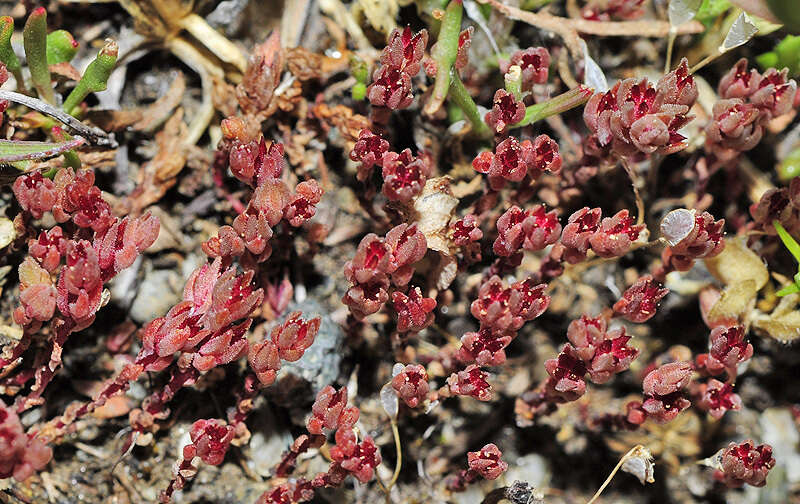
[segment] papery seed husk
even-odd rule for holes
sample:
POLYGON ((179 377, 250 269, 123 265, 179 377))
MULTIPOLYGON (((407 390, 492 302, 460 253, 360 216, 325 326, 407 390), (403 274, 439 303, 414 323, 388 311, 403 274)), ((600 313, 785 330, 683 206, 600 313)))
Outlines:
POLYGON ((669 212, 663 219, 660 225, 661 234, 670 246, 675 246, 690 234, 695 224, 695 210, 690 210, 682 208, 669 212))

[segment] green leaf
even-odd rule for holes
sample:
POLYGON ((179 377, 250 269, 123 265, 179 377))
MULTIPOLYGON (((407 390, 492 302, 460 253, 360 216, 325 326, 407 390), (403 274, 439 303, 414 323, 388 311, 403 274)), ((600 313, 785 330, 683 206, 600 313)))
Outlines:
POLYGON ((800 75, 800 36, 788 35, 776 45, 773 51, 759 55, 756 59, 763 70, 772 67, 779 69, 788 68, 790 76, 796 76, 800 75))
POLYGON ((28 66, 33 84, 40 98, 51 104, 56 104, 55 95, 51 83, 51 78, 46 55, 47 26, 46 21, 46 11, 42 6, 34 10, 29 16, 23 29, 23 43, 28 66))
POLYGON ((800 292, 800 287, 795 282, 784 287, 777 292, 776 291, 776 296, 781 297, 791 294, 800 292))
POLYGON ((81 137, 76 137, 68 141, 59 142, 22 141, 10 140, 0 140, 0 163, 8 164, 23 161, 48 158, 61 154, 64 152, 82 145, 86 141, 81 137))
POLYGON ((47 35, 47 42, 46 53, 48 66, 60 63, 70 62, 74 57, 78 50, 79 44, 67 30, 56 30, 47 35))
POLYGON ((14 29, 14 20, 9 16, 2 16, 0 19, 0 60, 5 64, 7 68, 14 76, 17 81, 17 85, 19 89, 24 89, 24 82, 22 74, 20 61, 16 55, 10 42, 14 29))
POLYGON ((800 266, 800 245, 785 229, 780 223, 779 221, 775 220, 773 224, 780 238, 784 245, 787 249, 792 255, 800 266))
POLYGON ((794 33, 800 33, 800 8, 798 8, 797 0, 766 0, 770 10, 780 22, 784 24, 787 30, 789 30, 794 33))
POLYGON ((703 1, 695 17, 699 21, 708 27, 710 25, 720 16, 732 7, 731 3, 727 0, 703 0, 703 1))

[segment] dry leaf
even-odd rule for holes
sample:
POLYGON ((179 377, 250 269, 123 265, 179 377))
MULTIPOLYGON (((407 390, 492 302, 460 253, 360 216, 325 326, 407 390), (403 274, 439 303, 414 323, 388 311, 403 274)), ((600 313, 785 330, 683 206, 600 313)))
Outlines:
POLYGON ((746 280, 751 279, 755 282, 756 291, 760 290, 767 283, 769 276, 768 271, 761 258, 746 246, 743 237, 732 237, 725 240, 726 244, 725 248, 718 256, 705 260, 705 264, 713 276, 725 285, 729 285, 746 280))
POLYGON ((447 237, 447 232, 449 224, 459 200, 452 195, 449 177, 441 177, 428 180, 421 194, 414 200, 414 208, 418 214, 416 223, 418 228, 425 236, 428 243, 428 248, 441 252, 447 255, 451 255, 449 241, 447 237))
POLYGON ((713 306, 708 314, 708 322, 712 327, 723 321, 732 320, 742 320, 746 314, 752 311, 757 293, 755 281, 752 278, 729 285, 722 293, 722 296, 713 306))
POLYGON ((770 337, 783 343, 788 343, 792 342, 800 337, 800 312, 797 305, 800 300, 800 294, 793 294, 782 297, 775 309, 769 315, 758 313, 753 318, 752 324, 754 328, 770 337))
POLYGON ((126 110, 110 110, 90 111, 89 116, 92 122, 106 131, 118 131, 128 128, 138 131, 151 131, 168 119, 173 110, 180 104, 186 89, 186 81, 182 72, 178 72, 166 93, 149 106, 126 110))

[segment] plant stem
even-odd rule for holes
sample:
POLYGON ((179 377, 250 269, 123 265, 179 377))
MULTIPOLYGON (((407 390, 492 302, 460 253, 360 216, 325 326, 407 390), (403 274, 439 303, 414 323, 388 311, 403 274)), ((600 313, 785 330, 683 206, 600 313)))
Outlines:
POLYGON ((717 51, 709 55, 699 62, 693 67, 690 70, 689 74, 694 74, 709 63, 719 57, 723 53, 717 51))
POLYGON ((244 72, 247 66, 247 61, 241 50, 228 39, 208 24, 204 18, 196 14, 192 13, 180 20, 179 25, 186 30, 223 62, 228 63, 236 67, 239 71, 244 72))
POLYGON ((519 127, 528 125, 553 115, 559 114, 586 103, 595 91, 584 84, 579 86, 568 91, 547 101, 533 105, 527 107, 525 115, 523 119, 511 127, 519 127))
POLYGON ((638 181, 638 177, 636 173, 624 157, 620 157, 620 161, 631 182, 632 188, 634 194, 637 211, 637 225, 642 224, 645 218, 645 212, 644 203, 639 191, 637 183, 638 181))
POLYGON ((458 42, 463 12, 463 6, 461 0, 451 0, 445 11, 436 45, 433 49, 431 55, 437 66, 437 72, 433 91, 424 109, 425 115, 432 115, 440 109, 447 95, 450 85, 451 75, 450 71, 456 59, 458 50, 458 42))
POLYGON ((675 27, 671 27, 669 32, 667 50, 665 62, 664 73, 668 73, 670 71, 672 55, 673 53, 674 43, 677 35, 677 31, 675 27))
POLYGON ((391 425, 397 456, 397 461, 393 475, 387 486, 388 491, 393 487, 397 480, 399 476, 402 465, 402 449, 399 434, 396 418, 390 418, 391 425))
POLYGON ((80 104, 86 97, 90 93, 104 91, 107 87, 107 82, 114 67, 118 56, 118 47, 115 41, 109 39, 100 51, 95 59, 88 66, 79 82, 65 100, 62 108, 71 115, 75 115, 80 104))
POLYGON ((622 466, 633 454, 644 447, 643 445, 636 445, 630 450, 622 457, 604 482, 601 486, 593 496, 586 504, 592 504, 595 502, 602 492, 605 489, 622 466))
POLYGON ((460 78, 454 73, 450 82, 450 90, 449 97, 464 113, 465 117, 469 120, 476 135, 482 138, 491 138, 493 134, 491 130, 483 120, 475 103, 469 94, 460 78))

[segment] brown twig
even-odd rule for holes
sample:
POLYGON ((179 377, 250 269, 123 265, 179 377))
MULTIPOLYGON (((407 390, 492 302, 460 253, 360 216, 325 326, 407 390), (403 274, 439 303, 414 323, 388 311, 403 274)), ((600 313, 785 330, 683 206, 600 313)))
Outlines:
MULTIPOLYGON (((479 0, 483 3, 488 3, 509 18, 527 23, 542 29, 556 33, 564 39, 566 45, 574 58, 582 58, 583 52, 581 48, 579 33, 601 36, 618 36, 665 37, 670 33, 670 24, 665 21, 598 21, 566 18, 543 13, 528 12, 512 6, 507 5, 498 0, 479 0)), ((692 21, 677 27, 677 34, 690 34, 703 32, 704 28, 702 24, 696 21, 692 21)))
POLYGON ((50 105, 41 100, 15 92, 0 90, 0 100, 7 100, 11 102, 20 104, 58 120, 75 133, 85 138, 90 144, 107 147, 116 148, 118 145, 114 138, 113 134, 109 134, 95 127, 88 126, 69 114, 50 105))

